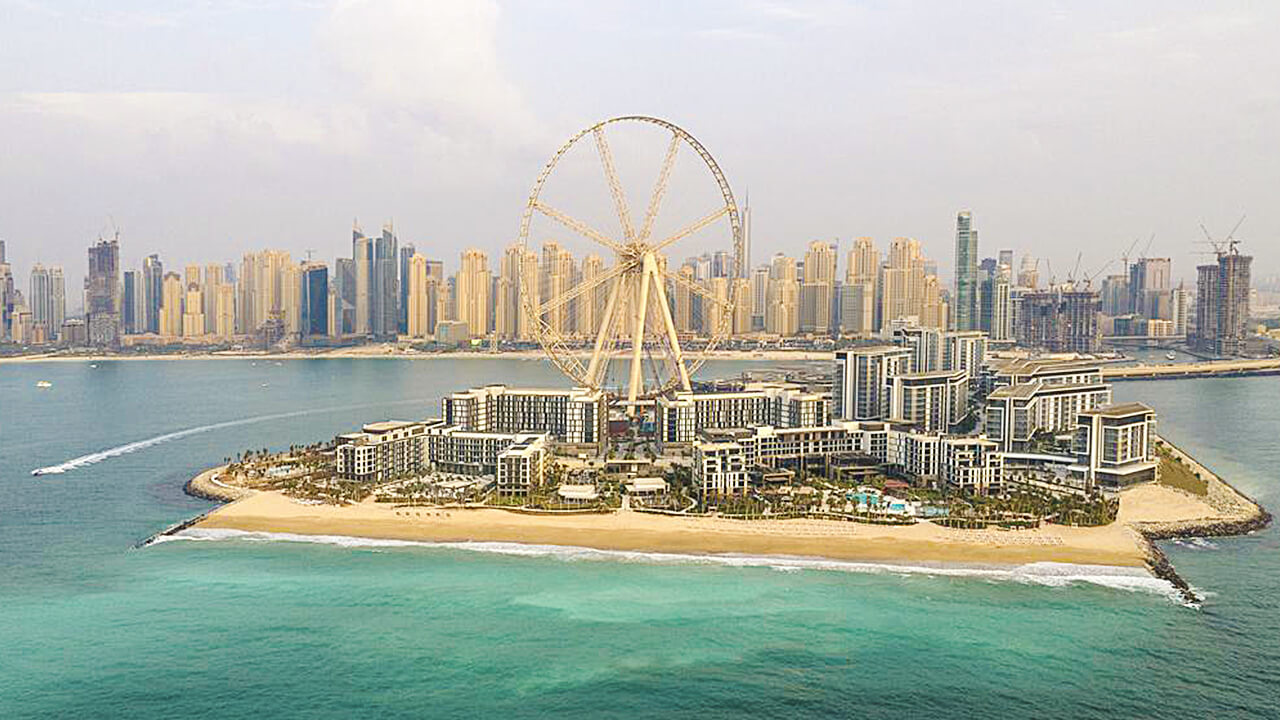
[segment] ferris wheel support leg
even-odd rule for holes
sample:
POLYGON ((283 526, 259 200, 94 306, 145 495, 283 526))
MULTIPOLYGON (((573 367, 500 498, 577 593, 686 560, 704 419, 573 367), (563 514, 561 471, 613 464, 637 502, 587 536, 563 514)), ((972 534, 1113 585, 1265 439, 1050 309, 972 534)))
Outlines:
POLYGON ((625 276, 616 277, 609 295, 604 314, 601 321, 587 373, 588 380, 592 383, 598 385, 597 374, 608 370, 601 367, 604 356, 606 338, 611 335, 618 298, 625 280, 625 276))
POLYGON ((654 256, 650 252, 645 259, 646 266, 652 265, 653 269, 652 277, 656 294, 656 299, 661 311, 665 331, 673 353, 675 365, 678 370, 682 389, 688 391, 692 389, 687 367, 684 361, 683 354, 679 344, 678 334, 674 324, 664 287, 659 274, 654 256))
POLYGON ((650 258, 646 256, 638 288, 638 301, 634 307, 633 348, 628 395, 629 403, 629 413, 634 415, 636 411, 636 401, 639 395, 643 382, 643 367, 642 363, 649 290, 653 269, 650 258))

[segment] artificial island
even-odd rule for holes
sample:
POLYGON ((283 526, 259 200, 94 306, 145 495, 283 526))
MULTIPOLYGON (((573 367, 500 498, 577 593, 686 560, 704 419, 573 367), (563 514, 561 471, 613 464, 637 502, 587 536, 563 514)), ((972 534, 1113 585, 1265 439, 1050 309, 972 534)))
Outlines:
MULTIPOLYGON (((1043 320, 1045 339, 1034 351, 979 326, 978 315, 996 313, 963 270, 977 243, 961 216, 954 315, 909 273, 886 272, 850 305, 879 331, 841 339, 802 370, 751 370, 737 377, 700 379, 698 371, 740 319, 749 291, 742 220, 727 181, 709 152, 683 129, 653 117, 623 117, 599 123, 570 138, 538 175, 519 228, 522 246, 543 220, 596 245, 614 259, 571 288, 544 287, 537 272, 521 273, 516 318, 568 380, 563 388, 528 388, 497 384, 453 391, 425 419, 381 420, 304 447, 244 452, 189 482, 190 492, 232 502, 180 527, 453 542, 496 541, 658 552, 763 554, 890 562, 1020 565, 1041 562, 1148 568, 1194 598, 1151 541, 1171 536, 1245 533, 1270 521, 1267 512, 1157 434, 1157 411, 1142 403, 1114 403, 1105 360, 1072 342, 1091 333, 1089 292, 1065 284, 1052 291, 1053 318, 1043 320), (636 126, 658 132, 666 149, 641 218, 633 218, 608 136, 636 126), (560 163, 592 144, 602 172, 611 226, 564 211, 554 187, 560 163), (676 159, 683 151, 710 179, 712 209, 684 225, 664 226, 660 216, 676 159), (719 282, 703 284, 666 266, 670 248, 718 226, 727 239, 719 282), (692 337, 680 313, 697 313, 702 333, 692 337)), ((810 291, 801 304, 818 315, 835 300, 810 291)), ((770 312, 795 312, 795 298, 777 297, 770 312)), ((676 201, 698 195, 685 183, 676 201)))

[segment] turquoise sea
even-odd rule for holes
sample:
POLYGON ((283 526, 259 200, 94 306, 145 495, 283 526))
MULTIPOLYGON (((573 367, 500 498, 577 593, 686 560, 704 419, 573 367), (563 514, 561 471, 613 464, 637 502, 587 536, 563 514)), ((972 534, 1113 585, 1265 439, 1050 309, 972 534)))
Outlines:
MULTIPOLYGON (((1208 597, 1200 610, 1181 606, 1155 582, 1129 583, 1008 574, 1003 578, 847 566, 816 570, 782 562, 697 563, 632 555, 368 544, 339 539, 317 543, 240 539, 169 541, 137 551, 131 546, 152 532, 213 506, 182 494, 181 486, 194 472, 247 448, 277 448, 327 437, 369 420, 435 415, 442 392, 494 380, 526 385, 560 382, 545 362, 502 359, 249 360, 0 364, 0 718, 801 717, 1280 718, 1280 534, 1273 528, 1248 537, 1168 544, 1166 550, 1181 573, 1208 597), (62 465, 66 473, 31 477, 31 469, 62 465)), ((1162 432, 1274 510, 1280 502, 1280 379, 1250 378, 1120 384, 1119 399, 1142 399, 1158 407, 1162 432)), ((723 375, 745 366, 724 364, 707 371, 723 375)))

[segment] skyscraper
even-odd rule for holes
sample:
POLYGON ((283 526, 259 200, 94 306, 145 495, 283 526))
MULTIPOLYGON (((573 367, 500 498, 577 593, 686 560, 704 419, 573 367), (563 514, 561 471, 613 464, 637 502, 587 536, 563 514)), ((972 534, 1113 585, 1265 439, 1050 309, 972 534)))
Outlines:
POLYGON ((88 273, 84 282, 86 323, 88 327, 88 343, 93 346, 118 346, 121 333, 121 299, 118 237, 108 241, 102 239, 88 249, 88 273))
POLYGON ((224 265, 213 263, 205 266, 202 298, 204 303, 205 329, 206 334, 213 335, 217 333, 217 305, 221 286, 227 283, 224 265))
MULTIPOLYGON (((205 332, 203 293, 200 283, 192 280, 183 283, 185 290, 182 318, 182 337, 187 338, 194 338, 203 336, 205 332)), ((199 266, 188 266, 188 278, 199 278, 199 266), (194 267, 194 273, 189 271, 194 267)))
POLYGON ((796 334, 799 329, 799 286, 795 259, 777 253, 771 261, 769 278, 766 292, 765 315, 765 328, 767 332, 784 337, 796 334))
POLYGON ((236 333, 236 289, 233 283, 228 282, 217 286, 217 297, 215 311, 214 335, 220 339, 227 340, 231 339, 236 333))
POLYGON ((160 334, 160 320, 162 303, 164 270, 162 262, 157 254, 152 254, 143 260, 142 275, 142 292, 144 312, 140 327, 140 332, 160 334))
POLYGON ((428 260, 423 256, 415 253, 409 263, 409 273, 406 284, 409 292, 407 297, 408 317, 407 335, 416 338, 424 338, 433 334, 435 329, 436 295, 438 288, 436 281, 429 273, 428 260))
POLYGON ((41 329, 37 332, 49 333, 52 311, 51 292, 48 270, 41 264, 37 263, 32 266, 30 274, 29 291, 27 298, 27 303, 32 315, 33 326, 41 329))
POLYGON ((984 332, 993 340, 1008 340, 1012 338, 1013 325, 1011 295, 1011 267, 1001 261, 990 268, 984 268, 980 274, 981 278, 979 297, 980 302, 979 329, 984 332))
POLYGON ((354 258, 336 258, 333 277, 331 283, 334 287, 335 301, 335 313, 334 324, 336 334, 340 336, 354 333, 356 322, 356 263, 354 258))
POLYGON ((11 268, 5 258, 5 242, 0 240, 0 341, 6 341, 12 338, 11 330, 12 318, 15 302, 15 287, 11 268))
POLYGON ((56 335, 60 337, 62 327, 66 319, 66 303, 65 280, 62 266, 51 266, 49 270, 50 286, 50 339, 56 335))
POLYGON ((1168 295, 1171 289, 1171 258, 1150 258, 1144 257, 1138 259, 1129 269, 1128 290, 1130 295, 1129 304, 1129 311, 1150 319, 1172 319, 1167 317, 1161 317, 1160 307, 1168 307, 1168 295))
POLYGON ((841 329, 844 333, 859 334, 869 334, 874 332, 875 307, 875 287, 879 270, 879 252, 875 249, 872 239, 868 237, 858 237, 848 254, 845 279, 841 292, 841 311, 840 315, 841 329))
POLYGON ((140 325, 145 324, 145 308, 142 299, 143 284, 141 271, 129 270, 123 273, 123 300, 122 315, 123 332, 127 335, 139 334, 140 325))
MULTIPOLYGON (((576 269, 572 253, 553 241, 543 243, 540 270, 539 295, 540 301, 544 304, 564 295, 571 290, 575 282, 576 269)), ((542 319, 555 332, 564 334, 572 331, 573 303, 569 302, 558 306, 548 311, 542 319)))
POLYGON ((323 337, 328 335, 329 327, 329 296, 328 267, 323 262, 308 262, 301 269, 301 287, 299 332, 302 338, 323 337))
POLYGON ((752 270, 750 278, 750 298, 751 326, 752 330, 763 330, 765 326, 767 297, 770 274, 770 266, 763 265, 752 270))
POLYGON ((1218 251, 1216 263, 1198 266, 1195 345, 1201 349, 1223 356, 1243 354, 1248 335, 1249 300, 1252 256, 1241 256, 1233 241, 1226 248, 1218 251))
POLYGON ((169 272, 164 275, 162 282, 162 293, 160 313, 160 336, 171 339, 182 336, 183 307, 185 291, 181 276, 173 272, 169 272))
POLYGON ((491 278, 487 263, 487 255, 480 250, 473 248, 463 251, 456 286, 457 320, 466 323, 469 332, 472 337, 483 337, 489 332, 489 300, 491 288, 491 278))
POLYGON ((399 300, 398 281, 399 261, 396 237, 389 226, 383 229, 381 236, 377 238, 374 244, 374 257, 370 308, 371 314, 370 329, 373 336, 383 338, 396 336, 399 326, 399 317, 398 308, 399 300))
POLYGON ((822 335, 830 334, 832 330, 832 312, 834 300, 837 259, 837 250, 835 246, 821 241, 815 241, 810 243, 805 255, 803 283, 800 290, 800 331, 822 335))
POLYGON ((977 233, 972 227, 971 212, 964 210, 957 215, 955 286, 955 325, 958 330, 972 330, 978 328, 978 299, 977 295, 978 273, 978 246, 977 233))
POLYGON ((894 324, 917 324, 928 327, 943 328, 948 322, 949 306, 942 296, 941 288, 936 275, 926 271, 926 261, 921 252, 919 242, 913 238, 898 237, 891 242, 888 262, 882 268, 877 290, 879 296, 880 316, 878 323, 882 332, 894 324))
POLYGON ((353 229, 352 250, 355 269, 355 320, 353 330, 356 335, 366 336, 372 333, 372 306, 374 263, 374 243, 357 228, 353 229))
POLYGON ((415 246, 411 243, 407 243, 399 248, 398 293, 398 332, 402 334, 407 333, 408 325, 408 278, 410 270, 409 266, 410 260, 416 253, 415 246))
POLYGON ((1038 271, 1039 261, 1034 257, 1030 255, 1023 255, 1020 264, 1020 268, 1017 277, 1017 286, 1034 290, 1038 288, 1038 271))

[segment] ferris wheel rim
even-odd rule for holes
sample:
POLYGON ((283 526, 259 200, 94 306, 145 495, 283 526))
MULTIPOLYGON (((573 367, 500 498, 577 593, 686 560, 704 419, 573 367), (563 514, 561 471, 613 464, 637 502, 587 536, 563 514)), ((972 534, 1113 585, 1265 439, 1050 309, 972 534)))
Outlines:
MULTIPOLYGON (((539 199, 545 185, 562 158, 586 136, 595 134, 599 144, 604 127, 621 123, 645 123, 658 126, 673 134, 672 148, 679 141, 693 149, 716 183, 724 203, 723 213, 728 216, 733 254, 733 267, 729 281, 734 282, 742 278, 745 262, 741 218, 732 190, 717 161, 699 140, 685 129, 665 119, 646 115, 619 115, 602 120, 575 133, 562 144, 545 164, 535 180, 523 210, 517 243, 523 254, 529 252, 529 231, 535 212, 539 210, 550 215, 546 206, 540 206, 539 199)), ((603 391, 608 390, 603 379, 596 381, 590 377, 577 356, 577 349, 568 347, 566 339, 543 320, 542 306, 534 305, 525 272, 520 272, 520 309, 529 316, 534 328, 531 332, 551 362, 577 385, 603 391)), ((687 376, 691 376, 704 365, 714 350, 729 334, 737 304, 743 300, 732 284, 726 302, 721 307, 719 321, 708 335, 705 345, 701 349, 683 354, 676 348, 677 355, 682 357, 687 376)), ((643 398, 648 400, 667 393, 680 383, 681 379, 674 371, 669 378, 644 389, 643 398)), ((618 251, 614 270, 626 262, 619 247, 587 234, 588 238, 618 251)), ((623 214, 624 235, 630 241, 631 230, 623 214)), ((613 172, 606 157, 606 172, 613 172)), ((599 149, 607 154, 607 146, 599 149)), ((646 222, 652 221, 647 212, 646 222)), ((618 207, 620 214, 626 207, 618 207)))

